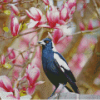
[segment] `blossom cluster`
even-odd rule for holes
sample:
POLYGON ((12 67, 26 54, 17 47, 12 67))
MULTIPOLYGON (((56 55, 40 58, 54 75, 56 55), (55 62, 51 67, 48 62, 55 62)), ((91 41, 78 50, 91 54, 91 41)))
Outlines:
MULTIPOLYGON (((42 0, 46 7, 46 9, 44 6, 45 14, 39 8, 33 7, 30 8, 25 10, 25 16, 21 16, 19 10, 17 6, 13 4, 9 5, 11 9, 10 20, 10 29, 11 35, 13 39, 20 37, 21 37, 19 44, 17 49, 10 47, 7 49, 7 53, 1 55, 0 61, 1 67, 10 70, 14 69, 13 70, 11 78, 4 75, 0 76, 0 94, 1 98, 3 98, 1 95, 4 91, 5 95, 6 93, 5 98, 15 100, 20 100, 24 98, 26 95, 26 98, 31 98, 31 97, 34 93, 37 85, 44 83, 44 81, 38 81, 39 75, 40 77, 41 57, 41 49, 38 45, 37 47, 37 43, 39 39, 38 34, 42 36, 41 34, 44 32, 45 34, 45 31, 40 31, 36 29, 41 29, 41 30, 46 28, 50 33, 47 34, 53 41, 57 50, 59 53, 63 53, 64 51, 72 40, 73 38, 72 33, 67 31, 70 26, 69 22, 70 23, 73 17, 74 12, 75 12, 77 8, 80 12, 80 6, 79 8, 77 4, 76 6, 76 0, 67 0, 61 7, 57 7, 53 5, 51 5, 49 0, 42 0), (24 22, 27 18, 29 20, 25 22, 24 22), (24 73, 23 75, 23 71, 24 69, 24 73), (22 84, 25 83, 25 85, 22 84)), ((95 38, 88 39, 85 37, 83 37, 76 51, 76 55, 75 53, 72 58, 69 62, 69 66, 76 77, 78 76, 81 71, 87 60, 85 53, 89 50, 93 49, 94 46, 96 42, 97 42, 95 38)), ((86 28, 85 23, 84 23, 80 21, 79 24, 80 31, 91 30, 93 30, 93 21, 89 19, 88 24, 86 28)), ((3 0, 3 3, 11 2, 11 0, 3 0)), ((85 3, 82 9, 83 9, 87 8, 86 7, 85 3)), ((3 9, 2 5, 0 5, 0 9, 3 9)), ((11 75, 8 71, 7 76, 11 75)), ((100 22, 98 24, 100 27, 100 22)))

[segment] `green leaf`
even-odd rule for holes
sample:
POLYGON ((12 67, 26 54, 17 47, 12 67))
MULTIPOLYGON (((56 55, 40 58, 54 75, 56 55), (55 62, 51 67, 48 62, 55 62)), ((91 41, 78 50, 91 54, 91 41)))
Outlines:
POLYGON ((10 31, 9 30, 9 28, 7 27, 3 27, 3 30, 6 32, 10 31))
POLYGON ((25 96, 26 95, 26 91, 22 90, 19 92, 20 96, 25 96))
POLYGON ((4 10, 4 12, 5 14, 10 15, 11 13, 11 11, 9 10, 4 10))
POLYGON ((8 63, 6 63, 2 66, 5 68, 10 69, 12 66, 8 63))

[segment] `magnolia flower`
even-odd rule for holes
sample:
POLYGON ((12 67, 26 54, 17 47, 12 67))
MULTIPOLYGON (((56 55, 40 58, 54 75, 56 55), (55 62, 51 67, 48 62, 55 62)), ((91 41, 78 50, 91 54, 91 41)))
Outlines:
POLYGON ((81 22, 80 21, 79 26, 81 31, 84 31, 85 29, 85 27, 83 23, 81 22))
POLYGON ((18 15, 19 14, 19 10, 18 9, 15 5, 11 5, 12 11, 16 14, 14 15, 18 15))
POLYGON ((4 55, 3 54, 1 57, 1 64, 3 64, 4 66, 6 59, 4 55))
POLYGON ((19 30, 19 23, 17 18, 12 16, 11 19, 10 27, 11 31, 11 33, 14 37, 15 36, 18 34, 19 30))
POLYGON ((56 45, 59 41, 59 40, 63 35, 63 34, 62 30, 58 29, 55 29, 53 33, 53 41, 56 45))
MULTIPOLYGON (((9 56, 8 54, 9 59, 13 59, 17 56, 16 55, 13 49, 9 47, 8 50, 7 49, 9 56)), ((13 60, 12 63, 15 63, 15 60, 13 60)))
POLYGON ((69 11, 67 7, 63 6, 61 10, 60 11, 60 19, 65 21, 67 21, 65 20, 69 18, 68 14, 69 16, 69 11))
POLYGON ((68 36, 64 37, 64 36, 60 38, 58 42, 55 46, 58 52, 61 53, 63 52, 71 41, 72 40, 72 36, 70 36, 66 37, 68 36))
POLYGON ((33 19, 34 21, 40 21, 42 17, 42 12, 38 9, 34 7, 32 7, 29 9, 29 11, 27 9, 26 12, 28 16, 29 16, 31 19, 33 19), (29 12, 29 11, 31 11, 29 12))
POLYGON ((14 59, 16 57, 15 53, 13 49, 9 47, 8 50, 7 49, 9 56, 8 54, 9 59, 14 59))
POLYGON ((19 22, 21 22, 25 20, 26 16, 25 14, 25 16, 21 16, 19 19, 19 22))
POLYGON ((36 83, 36 81, 40 74, 40 72, 39 68, 34 66, 28 65, 27 70, 26 68, 26 73, 25 77, 27 78, 29 86, 27 89, 27 93, 31 95, 34 93, 36 85, 38 85, 43 83, 45 82, 40 81, 36 83))
POLYGON ((0 9, 2 9, 2 5, 0 5, 0 9))
POLYGON ((91 19, 88 24, 88 30, 93 30, 93 26, 92 21, 91 19))
POLYGON ((62 7, 62 9, 60 11, 60 19, 66 21, 66 20, 71 18, 73 13, 75 12, 76 2, 76 0, 68 0, 62 7))
POLYGON ((6 96, 7 98, 5 99, 14 100, 23 100, 28 99, 26 100, 31 100, 31 96, 29 95, 21 96, 21 98, 19 92, 17 88, 14 88, 14 95, 13 93, 6 96))
POLYGON ((82 69, 82 68, 85 64, 87 60, 86 56, 83 54, 75 54, 69 63, 70 64, 68 64, 71 70, 76 77, 78 76, 82 69))
POLYGON ((69 0, 65 3, 67 3, 68 8, 72 9, 75 5, 76 7, 76 0, 69 0))
POLYGON ((36 65, 39 69, 41 66, 41 52, 40 47, 37 47, 37 51, 36 51, 34 59, 32 61, 32 65, 36 65))
POLYGON ((12 84, 11 83, 10 79, 6 76, 0 76, 0 93, 1 91, 8 92, 13 92, 12 84))
POLYGON ((46 14, 48 23, 49 24, 51 28, 55 27, 59 20, 59 11, 53 6, 52 6, 50 11, 47 11, 47 16, 46 14))
POLYGON ((49 0, 44 0, 42 1, 46 4, 44 5, 49 5, 49 0))
POLYGON ((3 0, 4 3, 7 3, 9 1, 7 0, 3 0))
POLYGON ((81 53, 86 52, 84 51, 88 49, 92 46, 93 47, 97 41, 95 38, 88 39, 87 37, 83 37, 77 49, 78 53, 81 53))
MULTIPOLYGON (((34 7, 33 7, 29 9, 30 11, 30 13, 27 9, 26 11, 27 15, 31 18, 30 23, 26 24, 28 25, 28 28, 37 27, 40 25, 41 25, 45 23, 46 23, 46 19, 44 15, 42 15, 42 12, 38 9, 34 7)), ((40 27, 41 27, 42 26, 40 26, 40 27)))

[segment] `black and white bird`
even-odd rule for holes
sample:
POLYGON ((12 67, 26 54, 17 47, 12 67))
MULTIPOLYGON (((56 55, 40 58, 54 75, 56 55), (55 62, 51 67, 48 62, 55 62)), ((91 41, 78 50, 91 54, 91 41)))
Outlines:
POLYGON ((68 90, 71 92, 73 91, 65 85, 68 83, 69 83, 71 87, 74 91, 74 92, 79 93, 78 88, 75 83, 76 82, 74 77, 69 67, 68 66, 67 62, 66 61, 63 56, 59 53, 57 51, 55 48, 54 44, 52 40, 48 38, 46 38, 42 40, 38 42, 38 43, 42 45, 42 62, 44 71, 46 75, 53 85, 55 85, 55 87, 56 87, 54 91, 51 95, 50 97, 53 96, 58 87, 61 82, 67 89, 68 90))

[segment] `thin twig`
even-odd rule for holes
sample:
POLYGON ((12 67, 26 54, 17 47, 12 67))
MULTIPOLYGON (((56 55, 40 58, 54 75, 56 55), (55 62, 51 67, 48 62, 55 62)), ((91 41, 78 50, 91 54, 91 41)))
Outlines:
POLYGON ((100 21, 100 16, 98 8, 96 3, 95 0, 92 0, 94 4, 96 11, 97 14, 100 21))

